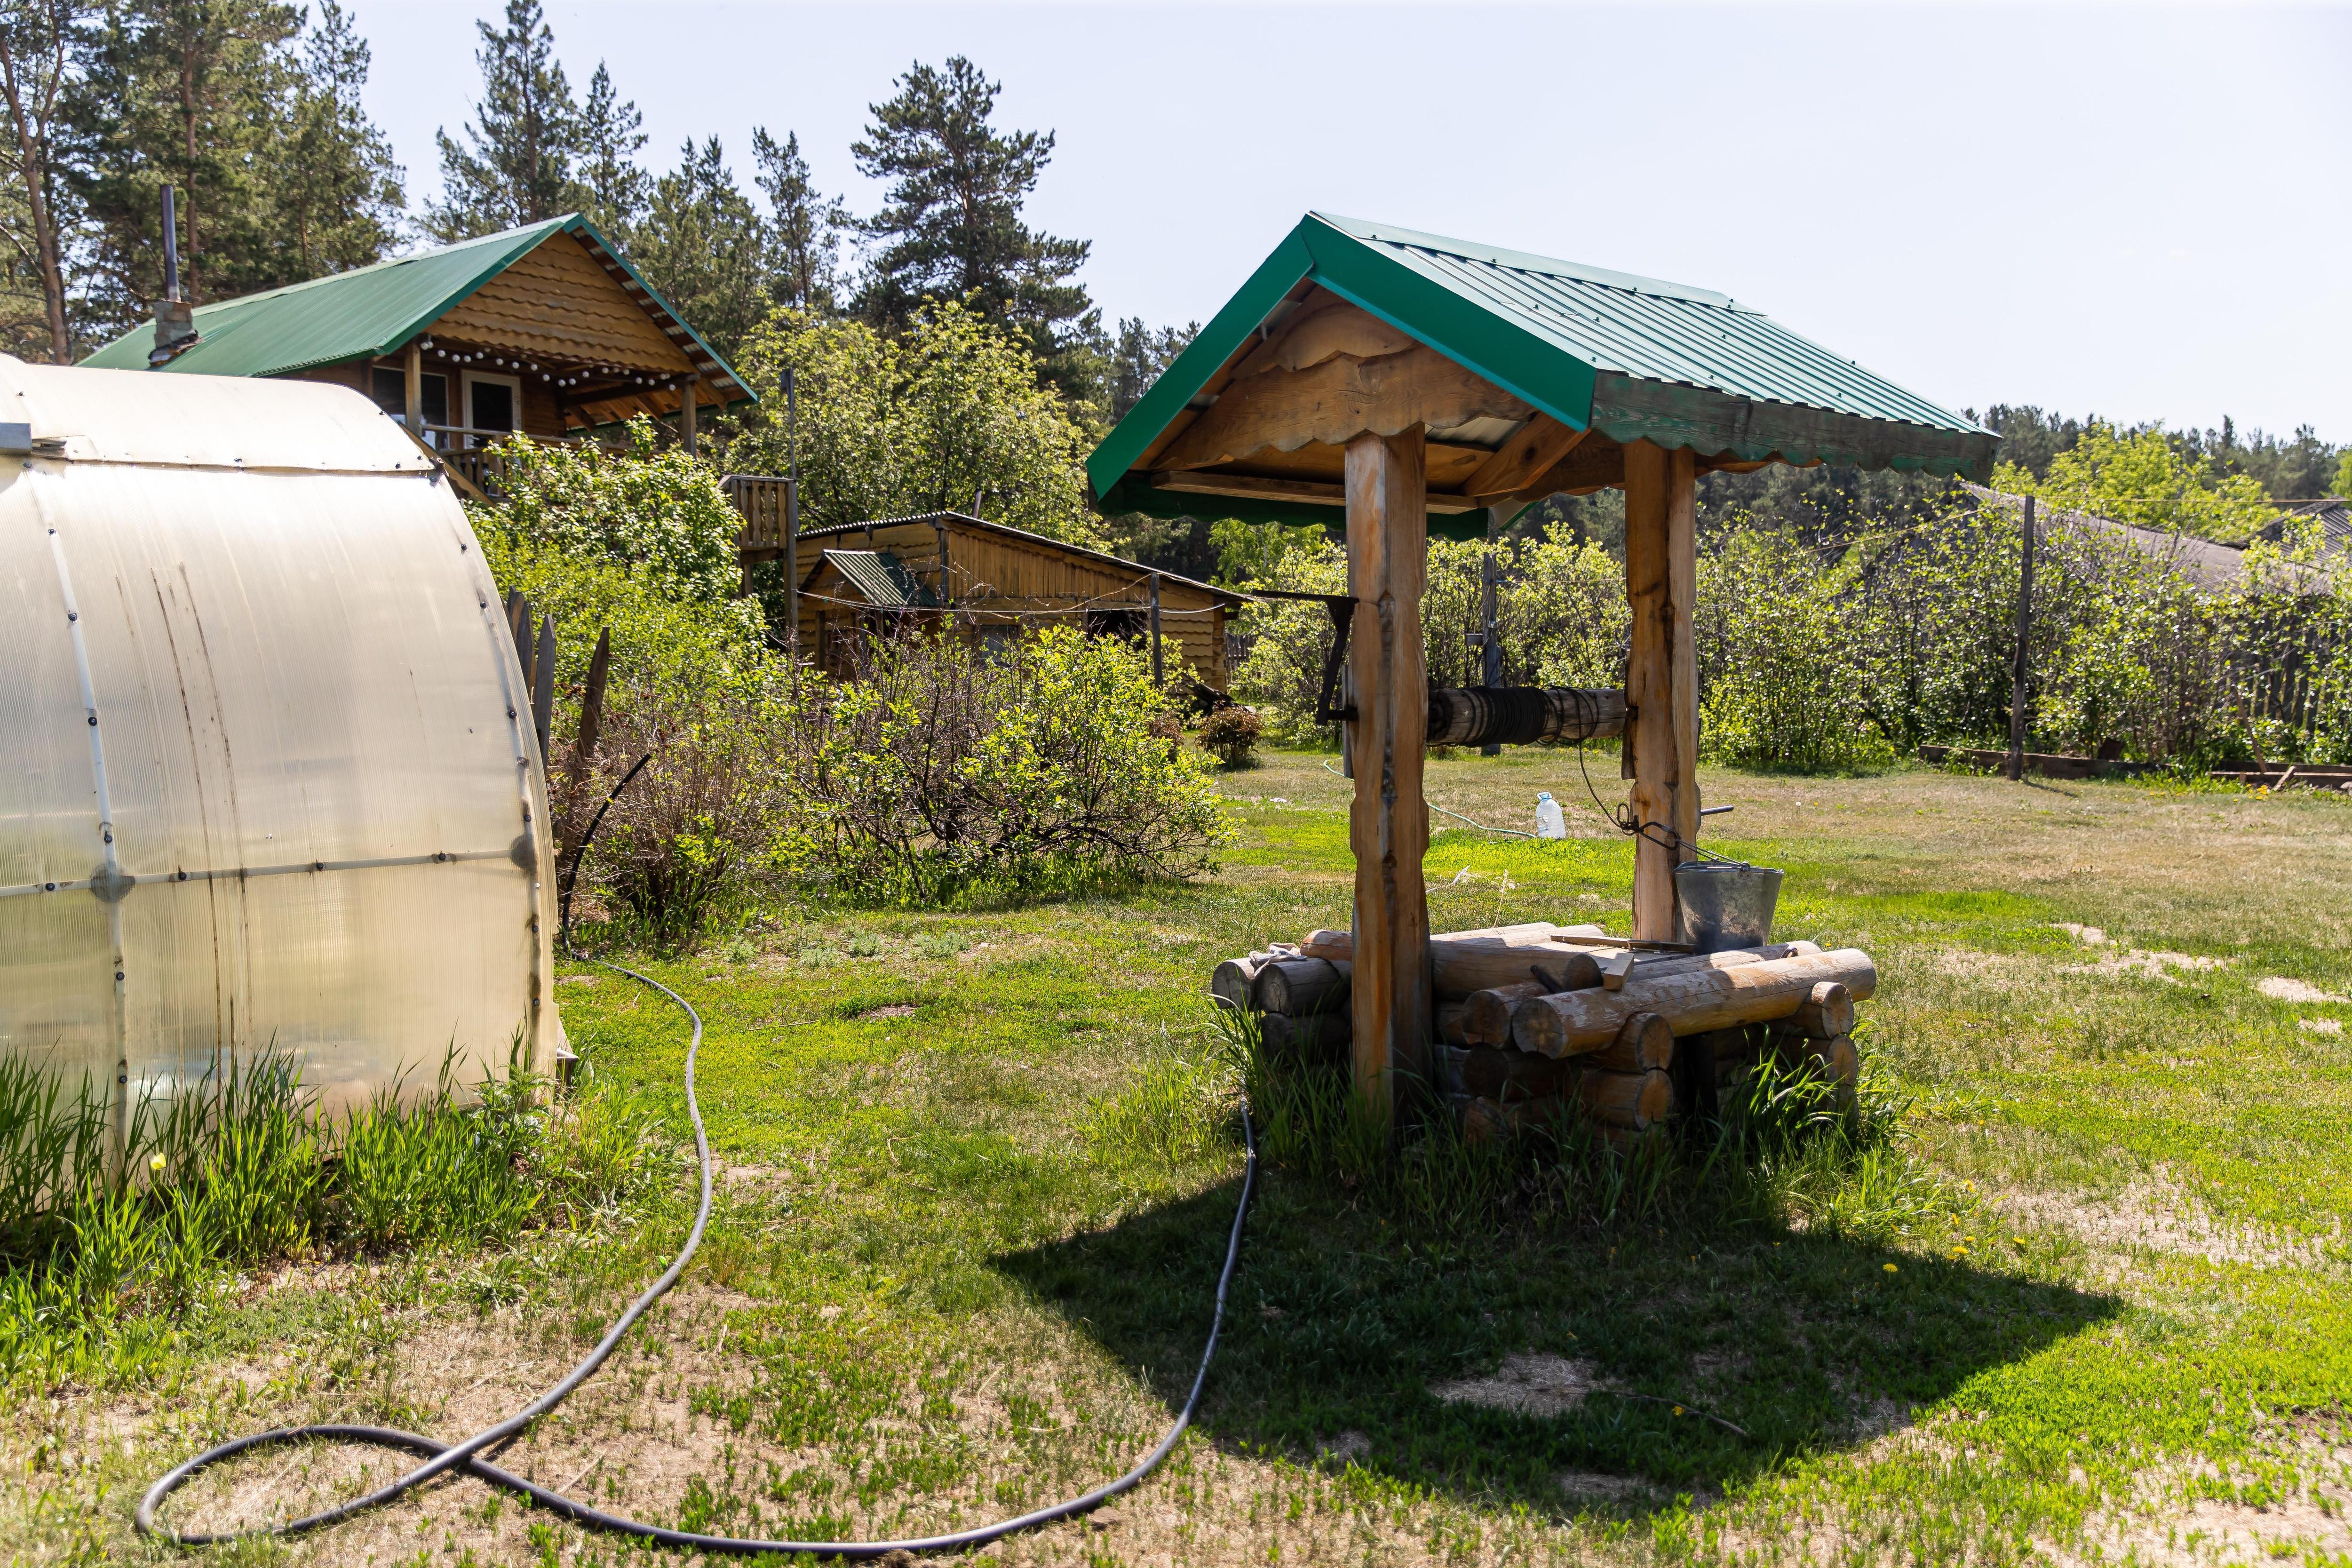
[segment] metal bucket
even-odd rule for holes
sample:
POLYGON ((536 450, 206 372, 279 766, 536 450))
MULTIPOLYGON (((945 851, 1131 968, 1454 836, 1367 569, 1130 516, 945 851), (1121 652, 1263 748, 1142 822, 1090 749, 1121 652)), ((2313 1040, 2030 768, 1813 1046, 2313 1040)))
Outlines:
POLYGON ((1677 897, 1677 941, 1700 953, 1763 945, 1769 942, 1783 873, 1779 869, 1730 862, 1685 862, 1674 870, 1677 897))

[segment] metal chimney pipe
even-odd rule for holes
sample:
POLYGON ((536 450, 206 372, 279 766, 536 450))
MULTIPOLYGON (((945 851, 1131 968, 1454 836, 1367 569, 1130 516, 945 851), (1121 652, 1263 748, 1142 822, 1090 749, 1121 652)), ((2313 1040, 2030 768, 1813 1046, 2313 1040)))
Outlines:
POLYGON ((168 184, 162 187, 161 203, 164 261, 164 293, 154 308, 155 344, 149 356, 150 369, 162 367, 196 342, 199 334, 193 322, 193 307, 181 298, 175 189, 168 184))
POLYGON ((165 266, 163 298, 166 301, 177 301, 181 300, 180 259, 176 233, 175 187, 166 183, 161 192, 162 227, 165 266))

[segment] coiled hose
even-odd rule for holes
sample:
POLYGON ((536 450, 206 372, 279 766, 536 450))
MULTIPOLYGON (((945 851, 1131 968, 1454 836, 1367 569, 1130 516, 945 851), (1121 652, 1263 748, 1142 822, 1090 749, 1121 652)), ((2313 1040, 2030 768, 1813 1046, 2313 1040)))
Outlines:
MULTIPOLYGON (((572 951, 567 919, 562 934, 571 956, 634 979, 667 997, 691 1019, 692 1036, 685 1061, 684 1086, 700 1172, 697 1217, 681 1249, 662 1275, 623 1312, 592 1351, 564 1377, 523 1409, 455 1444, 386 1426, 319 1423, 251 1434, 205 1450, 167 1472, 148 1489, 135 1513, 135 1527, 143 1534, 180 1546, 215 1545, 256 1537, 292 1537, 324 1528, 386 1504, 442 1473, 461 1473, 528 1498, 541 1509, 590 1528, 703 1552, 750 1555, 808 1553, 822 1557, 870 1558, 898 1551, 920 1552, 970 1548, 1089 1511, 1141 1483, 1171 1452, 1194 1415, 1218 1342, 1256 1173, 1256 1148, 1245 1097, 1241 1107, 1245 1152, 1244 1178, 1216 1289, 1211 1329, 1186 1400, 1166 1436, 1127 1473, 1079 1497, 1009 1519, 950 1533, 887 1542, 791 1541, 713 1535, 661 1527, 593 1508, 500 1468, 482 1456, 518 1436, 533 1421, 553 1410, 602 1366, 636 1321, 675 1285, 702 1243, 712 1205, 712 1165, 706 1131, 696 1093, 696 1063, 705 1027, 701 1016, 684 996, 645 973, 572 951), (157 1511, 170 1496, 203 1472, 247 1451, 313 1440, 362 1444, 418 1454, 426 1461, 375 1491, 290 1521, 245 1531, 180 1533, 158 1523, 157 1511)), ((574 859, 574 871, 593 837, 593 825, 574 859)))

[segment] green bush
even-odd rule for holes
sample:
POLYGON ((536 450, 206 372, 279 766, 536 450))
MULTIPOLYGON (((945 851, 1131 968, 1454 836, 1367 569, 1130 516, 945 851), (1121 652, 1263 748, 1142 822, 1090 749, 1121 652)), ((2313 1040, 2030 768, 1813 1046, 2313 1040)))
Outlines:
POLYGON ((1132 645, 1062 627, 993 644, 979 658, 967 641, 919 634, 871 643, 855 677, 814 694, 796 730, 791 840, 778 847, 776 864, 809 886, 860 900, 933 905, 974 897, 1018 896, 1108 879, 1182 876, 1200 869, 1234 832, 1203 760, 1164 739, 1168 702, 1150 681, 1148 657, 1132 645))
POLYGON ((1254 710, 1239 704, 1231 704, 1208 713, 1194 731, 1201 745, 1217 756, 1229 769, 1248 765, 1263 733, 1263 721, 1254 710))
POLYGON ((533 548, 577 562, 598 562, 618 567, 674 599, 724 605, 741 585, 736 548, 742 523, 711 467, 675 447, 658 448, 651 423, 640 418, 630 426, 628 449, 614 452, 592 444, 541 444, 520 435, 497 448, 502 464, 494 503, 467 503, 477 534, 513 548, 533 548))
MULTIPOLYGON (((734 361, 751 384, 773 387, 787 365, 797 374, 803 526, 818 527, 941 510, 979 510, 987 518, 1056 539, 1099 546, 1103 527, 1087 504, 1084 461, 1090 444, 1024 338, 956 301, 926 301, 895 337, 858 321, 780 309, 750 334, 734 361)), ((779 400, 773 400, 730 445, 730 460, 740 471, 785 472, 789 454, 779 400)))
POLYGON ((1832 770, 1882 763, 1892 759, 1891 748, 1874 722, 1865 698, 1864 651, 1853 644, 1843 611, 1855 588, 1850 566, 1822 572, 1811 553, 1786 536, 1746 531, 1702 563, 1699 583, 1703 749, 1711 755, 1740 766, 1832 770))
MULTIPOLYGON (((1500 545, 1496 612, 1506 684, 1607 688, 1622 683, 1629 615, 1622 565, 1599 546, 1545 541, 1510 541, 1500 545)), ((1234 673, 1234 694, 1260 710, 1270 735, 1294 745, 1321 738, 1313 718, 1332 629, 1328 613, 1318 603, 1271 601, 1248 608, 1245 631, 1249 648, 1234 673)), ((1468 637, 1483 627, 1482 543, 1433 540, 1422 606, 1428 677, 1441 687, 1483 684, 1483 655, 1468 637)), ((1287 549, 1276 559, 1264 585, 1298 592, 1338 594, 1347 592, 1344 549, 1328 541, 1287 549)))
POLYGON ((677 597, 674 583, 599 555, 569 555, 551 542, 484 525, 478 516, 478 535, 499 587, 521 592, 558 622, 557 700, 549 761, 559 843, 570 852, 600 804, 639 756, 651 757, 644 771, 614 803, 582 871, 579 892, 627 913, 664 941, 688 935, 755 885, 786 794, 777 777, 794 716, 791 666, 766 639, 756 603, 677 597), (574 758, 587 669, 599 630, 610 633, 612 647, 602 738, 594 758, 574 758))

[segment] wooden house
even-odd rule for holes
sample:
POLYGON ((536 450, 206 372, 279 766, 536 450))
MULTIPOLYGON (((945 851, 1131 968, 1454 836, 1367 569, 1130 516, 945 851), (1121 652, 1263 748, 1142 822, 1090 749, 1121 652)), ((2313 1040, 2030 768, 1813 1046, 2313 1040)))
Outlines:
POLYGON ((799 536, 796 620, 801 647, 820 668, 837 675, 852 668, 860 638, 911 622, 936 621, 979 640, 1055 624, 1075 624, 1093 634, 1134 638, 1151 647, 1155 674, 1171 678, 1183 669, 1216 691, 1227 689, 1225 638, 1227 614, 1244 601, 1239 594, 1118 557, 961 513, 944 511, 803 531, 799 536))
POLYGON ((757 400, 730 367, 583 216, 574 214, 276 289, 194 307, 193 337, 164 341, 152 322, 124 334, 82 362, 91 367, 329 382, 360 390, 441 452, 465 453, 520 431, 544 441, 563 438, 643 415, 671 420, 690 447, 700 414, 757 400))

